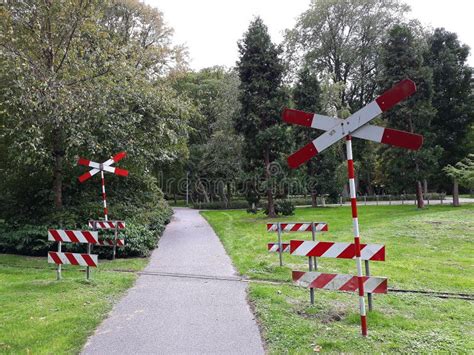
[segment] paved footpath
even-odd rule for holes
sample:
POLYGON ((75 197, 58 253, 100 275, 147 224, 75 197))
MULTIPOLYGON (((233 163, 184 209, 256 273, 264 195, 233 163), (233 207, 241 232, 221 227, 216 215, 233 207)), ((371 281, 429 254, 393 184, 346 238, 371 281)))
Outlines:
POLYGON ((83 354, 264 354, 258 327, 246 299, 246 283, 237 281, 237 275, 222 245, 210 226, 196 210, 176 208, 173 220, 167 227, 157 249, 153 253, 144 274, 140 275, 136 283, 113 309, 109 316, 89 339, 83 350, 83 354), (169 273, 213 276, 218 279, 175 276, 165 275, 169 273))

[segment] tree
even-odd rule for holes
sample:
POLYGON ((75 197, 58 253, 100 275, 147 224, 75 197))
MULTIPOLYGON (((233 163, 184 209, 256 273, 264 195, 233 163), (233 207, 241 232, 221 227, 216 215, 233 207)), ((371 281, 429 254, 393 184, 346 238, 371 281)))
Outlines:
POLYGON ((472 190, 474 187, 474 154, 469 154, 468 157, 459 162, 455 166, 447 165, 443 170, 446 174, 454 180, 453 193, 453 206, 460 206, 459 198, 458 183, 472 190))
MULTIPOLYGON (((331 148, 306 163, 308 182, 308 192, 310 193, 313 207, 317 207, 317 193, 333 193, 337 184, 334 179, 335 174, 333 170, 336 168, 335 149, 331 148)), ((304 111, 325 114, 323 107, 328 105, 323 104, 322 91, 320 83, 314 69, 308 64, 303 67, 298 73, 297 80, 293 92, 293 100, 296 108, 304 111)), ((294 127, 297 144, 309 142, 314 138, 315 132, 307 128, 294 127)))
POLYGON ((240 112, 236 115, 235 124, 236 131, 243 135, 245 141, 244 152, 248 160, 249 166, 254 166, 263 159, 266 196, 268 200, 267 212, 270 217, 276 217, 273 197, 270 164, 284 148, 287 137, 287 128, 282 126, 279 118, 286 101, 286 94, 282 87, 282 80, 284 67, 280 58, 281 49, 272 43, 267 28, 261 19, 257 17, 251 23, 242 40, 238 43, 240 58, 237 65, 240 81, 240 90, 239 99, 241 106, 240 112))
MULTIPOLYGON (((0 10, 0 55, 2 84, 1 89, 2 141, 8 142, 8 164, 2 172, 2 190, 17 178, 16 185, 32 186, 25 177, 33 170, 36 176, 31 195, 22 198, 29 206, 37 190, 45 194, 37 197, 36 207, 40 201, 49 202, 49 195, 42 189, 49 185, 52 192, 55 210, 61 210, 65 200, 70 203, 72 194, 80 194, 73 168, 77 155, 103 156, 119 149, 126 149, 134 158, 134 165, 128 166, 134 176, 148 175, 157 163, 174 160, 183 152, 190 107, 161 78, 182 66, 182 49, 170 45, 171 30, 165 26, 160 12, 136 1, 89 1, 7 2, 0 10)), ((13 201, 23 193, 18 188, 10 192, 13 201)))
POLYGON ((409 98, 396 106, 382 116, 388 127, 395 128, 424 135, 424 145, 418 152, 408 152, 400 148, 386 147, 381 147, 378 171, 380 181, 392 191, 403 191, 411 186, 415 185, 419 209, 423 207, 423 199, 421 183, 422 179, 427 179, 438 166, 438 159, 441 152, 439 147, 435 146, 431 125, 436 112, 431 105, 432 93, 432 75, 430 69, 424 65, 420 49, 423 48, 423 43, 413 35, 409 27, 400 25, 396 25, 390 30, 388 38, 384 44, 381 58, 382 64, 379 82, 382 92, 388 89, 401 80, 407 78, 413 79, 417 86, 417 92, 409 98))
MULTIPOLYGON (((452 165, 459 161, 469 153, 468 146, 465 142, 470 126, 474 121, 474 96, 471 91, 471 84, 472 70, 466 63, 469 52, 469 46, 460 44, 455 33, 449 32, 442 28, 438 28, 428 37, 428 49, 425 55, 427 65, 433 70, 433 107, 438 111, 433 119, 433 128, 435 135, 435 143, 442 147, 444 151, 440 159, 440 166, 452 165)), ((440 185, 446 188, 446 181, 440 176, 440 185)))
POLYGON ((394 25, 403 21, 405 13, 409 8, 398 0, 312 0, 308 10, 301 14, 294 29, 287 31, 286 36, 287 55, 289 59, 291 72, 295 72, 309 60, 320 73, 330 76, 336 83, 340 82, 344 83, 344 90, 340 91, 341 99, 341 108, 347 105, 354 111, 371 101, 377 88, 376 79, 379 64, 378 57, 379 48, 385 37, 389 28, 394 25))

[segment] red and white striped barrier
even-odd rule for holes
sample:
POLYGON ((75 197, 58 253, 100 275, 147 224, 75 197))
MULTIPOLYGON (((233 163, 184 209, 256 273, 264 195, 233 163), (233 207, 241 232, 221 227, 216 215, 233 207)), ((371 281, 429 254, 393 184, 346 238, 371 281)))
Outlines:
MULTIPOLYGON (((353 226, 354 244, 354 249, 357 271, 357 277, 345 276, 356 279, 359 296, 359 305, 361 324, 361 331, 363 336, 367 336, 367 322, 364 296, 365 292, 369 293, 369 308, 371 303, 371 290, 364 290, 366 280, 375 279, 371 277, 367 279, 362 275, 361 250, 355 183, 355 177, 352 153, 352 136, 414 150, 418 150, 422 145, 423 137, 415 134, 368 125, 376 117, 410 96, 416 91, 416 84, 408 78, 401 81, 345 120, 334 119, 329 117, 309 114, 301 111, 284 110, 282 119, 287 122, 314 128, 323 129, 327 131, 288 157, 287 161, 290 168, 296 168, 323 151, 341 139, 346 137, 347 167, 350 190, 353 226)), ((366 262, 366 273, 369 274, 368 260, 366 262)), ((320 274, 323 281, 325 276, 330 274, 320 274)))
MULTIPOLYGON (((278 242, 274 242, 276 243, 268 243, 267 245, 269 253, 270 252, 278 252, 280 251, 278 242)), ((281 243, 282 247, 282 252, 289 252, 290 250, 290 244, 288 243, 281 243)))
POLYGON ((97 267, 98 263, 98 256, 93 254, 84 254, 64 252, 53 252, 49 251, 48 254, 48 263, 53 263, 59 265, 66 264, 86 266, 93 267, 97 267))
MULTIPOLYGON (((102 239, 104 240, 99 240, 98 245, 103 246, 113 246, 115 245, 114 240, 108 239, 102 239)), ((125 244, 125 243, 124 239, 117 239, 116 241, 116 245, 119 246, 124 246, 125 244)))
POLYGON ((93 231, 71 230, 62 230, 48 229, 48 240, 51 241, 64 242, 79 243, 83 243, 98 244, 98 232, 93 231))
MULTIPOLYGON (((352 275, 332 274, 316 272, 310 272, 292 271, 292 280, 298 285, 304 287, 331 290, 355 292, 360 292, 359 287, 358 277, 352 275)), ((387 293, 387 279, 382 277, 362 276, 362 280, 365 292, 370 293, 387 293)))
POLYGON ((280 224, 281 232, 312 232, 312 223, 314 223, 316 232, 324 232, 328 231, 328 227, 327 223, 319 222, 303 222, 299 223, 267 223, 267 232, 278 232, 278 224, 280 224))
POLYGON ((116 229, 114 228, 121 229, 125 229, 126 226, 124 221, 111 221, 95 220, 91 220, 88 222, 89 228, 104 229, 116 229))
MULTIPOLYGON (((353 259, 356 257, 356 248, 354 243, 346 243, 330 242, 314 241, 292 240, 290 242, 290 254, 299 256, 318 257, 332 258, 353 259)), ((385 261, 385 246, 377 244, 360 244, 361 256, 361 260, 380 261, 385 261)))

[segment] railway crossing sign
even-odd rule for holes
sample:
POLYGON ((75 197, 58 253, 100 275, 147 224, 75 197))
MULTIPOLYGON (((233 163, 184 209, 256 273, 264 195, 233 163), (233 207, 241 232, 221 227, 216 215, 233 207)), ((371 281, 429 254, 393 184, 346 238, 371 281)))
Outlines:
POLYGON ((285 122, 327 131, 287 158, 290 168, 296 168, 341 139, 350 136, 392 145, 413 150, 418 150, 421 146, 424 138, 420 135, 403 131, 371 125, 367 123, 374 119, 379 115, 388 110, 401 101, 407 98, 416 91, 415 83, 409 79, 405 79, 378 97, 373 101, 344 120, 327 116, 289 109, 283 111, 282 117, 285 122))
POLYGON ((104 171, 112 173, 119 176, 128 176, 129 172, 124 169, 113 167, 111 165, 118 162, 126 157, 126 152, 119 152, 119 153, 102 163, 94 162, 80 157, 77 163, 79 165, 87 166, 92 168, 91 170, 85 173, 78 178, 81 183, 85 182, 87 180, 99 172, 101 173, 102 193, 103 201, 104 215, 105 221, 108 221, 108 212, 106 200, 105 185, 104 171))
POLYGON ((313 255, 324 256, 320 248, 333 249, 337 258, 341 258, 343 254, 339 254, 339 250, 350 251, 348 257, 356 259, 357 276, 314 273, 316 272, 305 273, 293 271, 293 280, 298 284, 313 288, 320 288, 336 290, 349 290, 358 292, 362 335, 367 336, 367 324, 365 304, 365 291, 369 297, 369 310, 371 303, 371 293, 377 292, 381 290, 386 292, 387 279, 369 276, 368 259, 365 260, 366 276, 362 276, 361 251, 378 250, 375 256, 383 251, 383 260, 385 255, 385 250, 383 246, 372 245, 368 248, 360 243, 360 239, 352 148, 352 136, 377 142, 417 151, 422 145, 423 137, 417 134, 372 125, 368 123, 417 91, 416 86, 409 78, 401 81, 378 97, 373 101, 353 114, 345 120, 296 110, 285 109, 282 114, 282 121, 327 131, 288 157, 289 168, 296 168, 342 139, 346 139, 347 166, 349 182, 353 224, 354 244, 338 243, 318 243, 306 244, 313 252, 305 252, 299 247, 304 248, 303 244, 296 246, 295 241, 290 241, 290 253, 298 253, 298 248, 304 256, 313 255), (378 284, 375 288, 368 286, 378 284), (363 290, 367 284, 368 290, 363 290))

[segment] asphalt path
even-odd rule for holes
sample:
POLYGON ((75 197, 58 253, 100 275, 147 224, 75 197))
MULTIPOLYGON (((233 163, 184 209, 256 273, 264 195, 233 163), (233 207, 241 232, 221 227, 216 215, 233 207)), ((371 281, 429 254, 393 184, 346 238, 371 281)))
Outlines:
POLYGON ((157 249, 153 253, 145 272, 161 274, 141 274, 136 283, 113 309, 109 316, 89 339, 81 353, 85 354, 258 354, 264 353, 258 326, 247 301, 246 284, 238 281, 238 275, 218 238, 212 229, 198 211, 184 208, 176 208, 173 219, 166 229, 157 249), (206 275, 206 278, 188 277, 182 275, 206 275))

